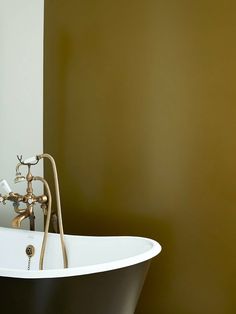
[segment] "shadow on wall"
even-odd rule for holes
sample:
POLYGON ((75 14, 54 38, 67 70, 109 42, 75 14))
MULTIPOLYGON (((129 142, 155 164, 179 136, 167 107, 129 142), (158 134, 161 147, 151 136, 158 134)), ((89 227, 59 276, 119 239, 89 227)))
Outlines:
POLYGON ((69 232, 75 234, 101 236, 111 235, 118 236, 116 235, 139 236, 148 237, 156 240, 162 245, 162 250, 160 254, 153 259, 140 297, 136 312, 136 314, 145 314, 157 312, 158 313, 166 313, 168 301, 165 294, 165 291, 169 291, 174 277, 173 262, 171 262, 171 252, 175 252, 175 244, 170 223, 165 222, 161 219, 150 217, 141 213, 132 213, 121 211, 119 213, 112 211, 109 213, 97 208, 92 209, 89 214, 87 210, 78 209, 74 208, 73 212, 77 214, 68 217, 66 214, 66 208, 71 208, 69 202, 65 202, 63 206, 65 209, 64 218, 65 232, 68 228, 69 232), (160 298, 163 302, 159 302, 160 298))
MULTIPOLYGON (((146 196, 141 200, 136 194, 129 205, 134 208, 138 201, 137 210, 131 210, 125 206, 116 204, 116 191, 123 191, 119 184, 123 179, 123 174, 131 171, 126 179, 132 186, 137 194, 142 193, 145 188, 137 183, 146 180, 141 171, 143 154, 147 154, 144 148, 133 138, 129 139, 129 133, 123 134, 126 130, 121 128, 117 135, 127 137, 124 144, 118 144, 117 150, 126 155, 125 161, 117 160, 113 153, 115 146, 111 135, 114 131, 112 129, 100 134, 99 120, 106 125, 110 121, 109 117, 110 112, 114 121, 116 120, 115 113, 111 112, 110 106, 104 109, 104 114, 109 116, 104 122, 104 117, 99 118, 99 106, 89 105, 90 94, 82 91, 83 98, 78 101, 73 93, 70 93, 70 88, 75 84, 68 73, 71 71, 70 62, 73 52, 73 43, 65 29, 56 30, 52 28, 47 30, 45 35, 55 39, 50 41, 51 51, 57 51, 50 63, 49 57, 53 56, 46 53, 47 61, 51 66, 45 69, 45 102, 46 114, 44 118, 47 137, 45 137, 45 150, 56 158, 61 186, 64 227, 65 233, 87 235, 130 235, 147 237, 157 240, 161 245, 163 250, 158 257, 153 259, 137 308, 136 314, 160 312, 166 313, 164 302, 157 304, 157 299, 162 298, 165 291, 170 289, 172 272, 171 257, 170 251, 174 250, 174 239, 171 228, 171 224, 159 217, 157 209, 154 215, 144 210, 146 196), (97 193, 101 199, 95 204, 90 204, 92 197, 86 198, 87 193, 97 193), (76 136, 73 140, 69 136, 74 133, 67 130, 71 123, 75 125, 76 136), (110 200, 114 206, 110 208, 107 199, 112 188, 115 195, 110 195, 110 200), (128 151, 134 147, 134 153, 128 151), (73 114, 73 122, 71 118, 71 110, 73 114), (113 182, 119 182, 117 187, 113 182), (105 180, 105 187, 101 184, 105 180), (82 129, 77 129, 79 124, 82 129), (133 185, 133 180, 138 182, 133 185), (56 33, 50 34, 50 30, 56 33), (90 182, 93 176, 93 183, 90 182), (125 169, 127 165, 129 170, 125 169)), ((125 123, 129 124, 129 114, 127 117, 125 103, 120 99, 119 109, 122 113, 121 122, 124 115, 125 123)), ((50 184, 53 188, 53 183, 50 179, 51 168, 46 164, 45 171, 49 178, 50 184)), ((122 195, 121 202, 128 200, 122 195)), ((122 99, 122 94, 116 96, 122 99)), ((90 102, 97 103, 96 99, 90 102)))
MULTIPOLYGON (((59 30, 52 28, 47 28, 47 32, 45 29, 45 41, 50 40, 51 50, 57 52, 51 56, 50 67, 49 71, 45 67, 46 79, 44 79, 44 102, 50 110, 44 110, 44 134, 47 153, 48 152, 47 143, 52 143, 55 141, 55 137, 62 143, 66 142, 67 101, 68 95, 67 96, 68 76, 68 70, 70 62, 72 49, 71 45, 72 43, 68 32, 63 28, 59 30), (52 93, 52 90, 56 90, 56 93, 52 93), (57 80, 54 79, 56 75, 57 80)), ((56 156, 60 155, 61 158, 66 158, 66 152, 62 149, 60 145, 49 145, 53 147, 53 155, 56 156)), ((45 56, 45 62, 47 65, 47 51, 44 52, 45 56)), ((59 164, 61 159, 57 158, 59 164)), ((45 13, 47 20, 47 10, 45 13)), ((46 50, 47 46, 45 44, 44 48, 46 50)))

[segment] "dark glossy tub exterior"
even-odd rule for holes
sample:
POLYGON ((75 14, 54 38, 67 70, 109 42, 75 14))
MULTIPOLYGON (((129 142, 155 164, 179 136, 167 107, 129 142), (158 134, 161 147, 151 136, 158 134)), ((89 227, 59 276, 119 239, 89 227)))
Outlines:
POLYGON ((1 297, 1 306, 5 309, 7 314, 14 314, 18 313, 27 314, 133 314, 138 300, 148 268, 149 262, 145 262, 131 266, 115 270, 93 274, 78 276, 60 278, 36 279, 28 279, 0 277, 1 297))

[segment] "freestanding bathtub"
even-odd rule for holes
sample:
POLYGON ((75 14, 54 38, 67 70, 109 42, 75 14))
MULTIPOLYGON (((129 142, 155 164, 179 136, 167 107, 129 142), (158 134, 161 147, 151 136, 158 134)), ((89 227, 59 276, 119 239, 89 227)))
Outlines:
POLYGON ((31 314, 133 314, 141 291, 151 258, 161 252, 161 247, 157 242, 147 238, 122 236, 118 237, 98 237, 65 235, 69 265, 68 269, 64 269, 59 238, 59 234, 49 234, 44 261, 44 270, 39 271, 39 257, 43 234, 40 232, 0 228, 0 277, 1 307, 8 314, 16 313, 31 314), (35 249, 35 254, 30 260, 26 253, 27 245, 33 245, 35 249))

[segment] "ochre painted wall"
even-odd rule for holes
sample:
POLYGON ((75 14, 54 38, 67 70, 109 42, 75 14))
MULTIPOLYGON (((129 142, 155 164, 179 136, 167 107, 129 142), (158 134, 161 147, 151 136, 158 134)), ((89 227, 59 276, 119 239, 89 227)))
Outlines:
POLYGON ((58 163, 63 203, 65 231, 69 233, 96 235, 124 234, 146 236, 158 240, 163 247, 163 252, 153 262, 137 310, 137 314, 236 314, 236 255, 235 251, 236 231, 236 81, 236 22, 235 15, 236 5, 233 1, 135 0, 126 1, 110 0, 91 1, 67 0, 45 0, 45 76, 44 87, 45 109, 45 150, 54 155, 58 163))

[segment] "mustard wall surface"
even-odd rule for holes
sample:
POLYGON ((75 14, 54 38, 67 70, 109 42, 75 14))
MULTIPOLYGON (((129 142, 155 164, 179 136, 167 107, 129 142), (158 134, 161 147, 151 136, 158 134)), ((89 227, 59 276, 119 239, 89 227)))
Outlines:
POLYGON ((235 86, 236 60, 236 23, 235 14, 236 4, 231 1, 176 1, 172 0, 110 1, 46 0, 45 6, 44 131, 45 150, 55 156, 59 170, 66 233, 93 235, 137 235, 155 238, 163 247, 163 252, 152 263, 136 314, 236 314, 236 255, 235 251, 236 231, 236 90, 235 86))

